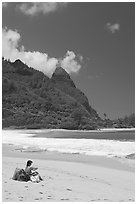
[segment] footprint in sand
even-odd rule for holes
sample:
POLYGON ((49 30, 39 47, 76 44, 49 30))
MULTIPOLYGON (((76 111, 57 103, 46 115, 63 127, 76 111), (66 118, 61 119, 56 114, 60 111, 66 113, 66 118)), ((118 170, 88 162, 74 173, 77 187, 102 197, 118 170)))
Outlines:
POLYGON ((34 200, 39 200, 39 198, 35 198, 34 200))
POLYGON ((59 199, 62 200, 70 200, 67 198, 61 198, 63 199, 59 199))
POLYGON ((68 188, 68 189, 65 190, 72 191, 72 189, 70 189, 68 188))
POLYGON ((20 196, 17 198, 21 198, 21 199, 25 197, 20 196))
POLYGON ((52 199, 52 196, 48 196, 47 199, 52 199))
POLYGON ((135 201, 132 199, 127 199, 130 201, 135 201))

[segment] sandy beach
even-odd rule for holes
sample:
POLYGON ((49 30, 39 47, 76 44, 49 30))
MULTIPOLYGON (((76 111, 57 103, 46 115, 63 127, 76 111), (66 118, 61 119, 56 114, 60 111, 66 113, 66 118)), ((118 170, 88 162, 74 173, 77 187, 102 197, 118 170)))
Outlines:
POLYGON ((1 114, 1 144, 2 156, 1 171, 2 177, 1 202, 26 202, 30 204, 34 202, 54 203, 81 202, 85 204, 87 202, 99 204, 100 201, 105 204, 125 202, 130 204, 137 203, 135 191, 135 174, 136 147, 135 142, 136 138, 135 129, 136 124, 135 109, 135 13, 135 1, 56 1, 2 1, 1 5, 2 21, 2 37, 1 86, 2 109, 1 114))
POLYGON ((42 202, 46 201, 51 202, 66 202, 68 201, 73 202, 77 202, 81 201, 86 202, 90 201, 101 202, 109 202, 113 201, 120 202, 131 202, 135 200, 135 180, 134 163, 128 162, 122 162, 117 158, 109 158, 98 156, 88 156, 77 154, 66 154, 55 152, 39 152, 31 151, 33 152, 22 151, 20 147, 12 145, 4 144, 3 147, 2 183, 3 187, 2 189, 3 201, 10 202, 18 202, 22 201, 27 202, 42 202), (38 167, 38 170, 43 179, 43 181, 39 183, 25 182, 21 182, 15 181, 11 179, 13 174, 16 167, 24 168, 25 164, 28 159, 32 159, 34 163, 34 166, 38 167))

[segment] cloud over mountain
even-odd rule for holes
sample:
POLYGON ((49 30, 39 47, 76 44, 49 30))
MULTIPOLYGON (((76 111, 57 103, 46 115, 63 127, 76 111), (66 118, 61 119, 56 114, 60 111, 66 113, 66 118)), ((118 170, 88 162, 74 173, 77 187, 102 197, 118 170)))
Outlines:
POLYGON ((23 13, 26 15, 28 15, 32 16, 37 15, 41 13, 45 15, 46 14, 51 13, 49 12, 53 12, 67 5, 67 2, 38 2, 40 3, 36 2, 26 2, 28 3, 23 3, 19 4, 17 8, 23 13))
POLYGON ((27 65, 45 73, 47 76, 51 77, 52 74, 56 68, 56 67, 59 63, 68 73, 76 73, 80 70, 83 57, 79 55, 77 55, 72 51, 67 51, 66 55, 62 58, 59 59, 54 57, 48 57, 50 56, 46 53, 42 53, 38 51, 26 51, 24 47, 25 46, 19 46, 19 42, 21 41, 21 36, 16 29, 15 31, 5 28, 2 31, 2 56, 7 59, 11 59, 9 60, 14 61, 17 59, 19 59, 23 62, 27 64, 27 65))
POLYGON ((74 52, 72 51, 67 51, 66 55, 64 57, 61 61, 61 67, 62 67, 66 70, 67 70, 68 73, 72 72, 73 69, 73 72, 76 72, 74 73, 78 72, 81 67, 81 64, 79 64, 77 60, 75 60, 77 57, 80 62, 81 63, 83 58, 82 56, 76 56, 74 52))

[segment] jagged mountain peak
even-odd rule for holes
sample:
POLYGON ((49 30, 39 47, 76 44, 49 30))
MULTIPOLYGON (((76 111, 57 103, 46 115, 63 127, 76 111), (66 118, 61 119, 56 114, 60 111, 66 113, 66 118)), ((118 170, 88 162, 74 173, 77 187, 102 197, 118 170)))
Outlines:
POLYGON ((60 84, 66 86, 66 85, 72 87, 76 87, 73 81, 70 76, 67 72, 66 70, 61 67, 57 67, 54 72, 51 78, 51 81, 54 83, 60 84))
POLYGON ((62 91, 66 94, 70 95, 72 97, 82 105, 88 112, 96 117, 97 116, 98 118, 96 111, 92 108, 91 108, 89 104, 88 99, 82 91, 81 91, 77 88, 76 87, 73 81, 67 72, 61 67, 57 67, 51 78, 51 81, 55 84, 56 88, 60 89, 62 91))
POLYGON ((13 64, 15 66, 19 66, 20 65, 21 66, 26 65, 19 59, 18 59, 14 61, 13 64))
POLYGON ((55 74, 58 75, 69 75, 66 71, 66 70, 59 66, 58 68, 57 66, 54 72, 54 76, 55 74))

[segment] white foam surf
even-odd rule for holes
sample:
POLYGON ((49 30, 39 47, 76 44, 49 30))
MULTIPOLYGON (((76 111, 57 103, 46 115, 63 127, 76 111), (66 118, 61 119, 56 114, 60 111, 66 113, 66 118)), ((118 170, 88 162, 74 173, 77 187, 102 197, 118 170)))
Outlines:
MULTIPOLYGON (((62 139, 54 138, 47 138, 33 137, 31 136, 35 135, 34 131, 18 130, 3 130, 2 133, 2 140, 3 144, 9 144, 18 145, 26 149, 29 148, 45 150, 52 151, 56 151, 66 153, 75 153, 88 155, 92 155, 113 156, 124 156, 132 154, 136 153, 135 152, 135 142, 133 141, 126 141, 110 140, 88 139, 75 139, 69 138, 65 139, 61 138, 62 139)), ((36 131, 37 133, 40 131, 36 131)), ((46 133, 48 134, 48 130, 46 133)))

